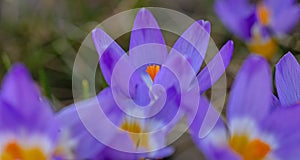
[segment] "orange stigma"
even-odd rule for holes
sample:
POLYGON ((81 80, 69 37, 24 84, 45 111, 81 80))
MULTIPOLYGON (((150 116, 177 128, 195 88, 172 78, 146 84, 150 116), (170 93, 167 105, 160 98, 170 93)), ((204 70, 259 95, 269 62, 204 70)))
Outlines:
POLYGON ((158 65, 149 65, 146 70, 146 71, 151 78, 153 82, 155 78, 160 69, 160 66, 158 65))
POLYGON ((268 9, 265 5, 261 4, 260 3, 257 7, 257 16, 260 23, 261 24, 265 26, 269 24, 270 18, 270 13, 268 9))
POLYGON ((247 135, 235 135, 233 136, 232 136, 229 142, 230 147, 244 159, 242 160, 261 160, 265 158, 266 158, 267 154, 271 151, 271 147, 267 144, 259 139, 252 139, 251 141, 247 135))

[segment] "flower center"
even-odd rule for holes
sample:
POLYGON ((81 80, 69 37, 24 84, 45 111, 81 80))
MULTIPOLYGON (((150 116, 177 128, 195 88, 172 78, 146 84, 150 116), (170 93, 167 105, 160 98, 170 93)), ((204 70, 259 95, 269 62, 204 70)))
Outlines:
POLYGON ((268 39, 262 37, 260 32, 254 30, 253 33, 253 37, 250 43, 248 43, 248 47, 251 52, 262 55, 263 56, 267 59, 271 59, 276 52, 277 50, 277 45, 276 41, 272 38, 266 38, 268 39))
POLYGON ((134 121, 130 121, 126 120, 122 123, 121 128, 122 129, 126 131, 130 134, 130 137, 136 147, 137 148, 141 147, 147 149, 149 149, 149 138, 147 133, 144 133, 144 132, 141 126, 138 122, 134 121))
POLYGON ((133 133, 141 133, 142 131, 141 127, 136 121, 130 122, 127 120, 125 120, 122 125, 121 128, 126 131, 133 133))
POLYGON ((149 65, 146 70, 146 71, 151 78, 153 82, 155 78, 160 69, 160 66, 158 65, 153 64, 155 65, 149 65))
POLYGON ((3 160, 14 160, 18 159, 23 160, 46 160, 46 156, 41 149, 37 147, 27 148, 22 148, 18 143, 14 142, 9 142, 5 147, 0 157, 3 160))
POLYGON ((251 141, 247 135, 235 135, 233 136, 232 136, 229 142, 230 147, 240 155, 243 159, 244 160, 260 160, 264 159, 271 150, 271 147, 260 139, 251 139, 251 141))
POLYGON ((259 4, 257 7, 257 14, 258 20, 260 23, 261 24, 265 26, 269 24, 270 20, 270 12, 266 6, 262 4, 259 4))

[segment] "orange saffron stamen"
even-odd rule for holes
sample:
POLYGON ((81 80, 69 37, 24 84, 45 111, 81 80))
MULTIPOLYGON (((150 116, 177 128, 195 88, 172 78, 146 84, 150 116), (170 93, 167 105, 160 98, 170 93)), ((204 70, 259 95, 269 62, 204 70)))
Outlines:
POLYGON ((265 5, 259 4, 257 7, 257 13, 258 19, 261 24, 266 26, 267 25, 269 24, 270 18, 270 13, 268 9, 265 5))
POLYGON ((149 65, 146 70, 146 71, 151 78, 153 82, 155 78, 160 69, 160 66, 158 65, 149 65))

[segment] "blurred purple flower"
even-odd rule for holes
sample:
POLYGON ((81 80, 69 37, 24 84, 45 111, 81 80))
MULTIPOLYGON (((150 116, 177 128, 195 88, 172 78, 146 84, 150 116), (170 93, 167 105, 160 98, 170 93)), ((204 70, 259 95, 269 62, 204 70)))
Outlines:
POLYGON ((59 125, 56 120, 49 104, 40 93, 39 89, 38 89, 24 65, 18 64, 14 64, 3 80, 0 95, 0 159, 6 160, 17 159, 27 160, 32 159, 74 159, 74 155, 72 151, 73 147, 75 147, 75 141, 68 139, 67 134, 61 136, 58 132, 59 125))
POLYGON ((248 44, 249 48, 252 52, 260 54, 267 58, 271 58, 276 51, 277 47, 275 40, 275 36, 281 36, 286 34, 292 30, 298 22, 300 17, 300 5, 296 4, 296 0, 266 0, 260 1, 256 4, 252 4, 249 0, 218 0, 215 4, 215 9, 220 19, 227 28, 233 33, 248 44))
MULTIPOLYGON (((179 107, 180 106, 181 96, 190 94, 190 84, 194 79, 192 72, 196 75, 200 69, 205 56, 209 41, 210 23, 201 20, 191 25, 177 41, 169 53, 160 29, 156 21, 151 12, 146 9, 141 9, 137 14, 131 34, 129 55, 111 38, 102 30, 98 28, 92 32, 92 36, 95 46, 100 57, 100 66, 104 77, 109 86, 98 94, 97 98, 86 100, 78 103, 83 107, 76 108, 72 105, 61 112, 58 117, 60 121, 72 130, 73 136, 82 138, 81 151, 94 155, 96 159, 135 159, 148 157, 153 158, 161 158, 169 155, 173 153, 173 149, 169 147, 156 151, 155 150, 166 144, 166 137, 172 128, 179 119, 174 116, 178 114, 182 116, 182 112, 179 107), (87 117, 89 122, 84 122, 101 126, 106 126, 105 121, 107 117, 117 126, 127 134, 120 134, 111 132, 106 129, 97 131, 96 127, 88 130, 93 130, 110 145, 106 147, 91 136, 89 132, 85 130, 80 118, 78 116, 78 112, 87 117), (149 113, 159 110, 158 106, 163 98, 166 98, 162 108, 158 113, 151 117, 145 118, 135 118, 123 112, 119 107, 124 107, 127 113, 136 113, 131 100, 142 108, 150 108, 149 113), (110 148, 110 146, 127 146, 138 153, 126 153, 110 148), (97 115, 97 109, 100 105, 105 115, 97 115), (137 63, 145 61, 146 65, 143 65, 136 68, 137 63), (181 81, 186 82, 186 87, 180 86, 181 81), (179 73, 180 77, 176 77, 172 71, 179 73), (162 90, 158 85, 163 87, 166 95, 162 94, 162 90), (146 134, 158 130, 157 134, 146 134), (184 62, 188 63, 191 69, 185 66, 184 62), (89 147, 92 142, 94 143, 93 148, 89 147), (141 150, 150 153, 140 153, 141 150), (131 76, 129 82, 125 81, 131 76), (95 117, 102 120, 98 122, 95 117), (129 85, 129 92, 126 90, 129 85), (188 91, 182 94, 181 91, 188 91), (115 69, 119 67, 121 70, 115 69), (117 90, 116 94, 113 90, 117 90)), ((220 77, 224 72, 230 61, 233 50, 233 42, 229 41, 198 75, 196 83, 200 85, 200 89, 196 94, 202 93, 211 87, 220 77)), ((184 109, 188 114, 192 114, 188 104, 192 102, 194 97, 190 96, 184 104, 184 109)))
POLYGON ((210 132, 208 136, 202 139, 198 138, 198 133, 204 118, 201 113, 205 112, 211 104, 204 99, 202 102, 204 107, 200 109, 194 122, 191 127, 191 133, 196 143, 209 160, 244 160, 267 159, 286 159, 290 160, 297 159, 300 155, 299 149, 300 141, 300 131, 299 124, 300 104, 289 107, 279 107, 273 108, 272 103, 272 89, 271 72, 268 64, 266 60, 259 56, 251 55, 245 62, 237 76, 232 89, 227 108, 227 121, 228 127, 225 127, 225 123, 220 119, 214 129, 210 132))
POLYGON ((284 106, 288 106, 298 104, 300 103, 300 68, 299 63, 298 63, 296 58, 294 57, 292 53, 289 52, 283 56, 280 60, 276 66, 275 78, 277 91, 280 103, 284 106))

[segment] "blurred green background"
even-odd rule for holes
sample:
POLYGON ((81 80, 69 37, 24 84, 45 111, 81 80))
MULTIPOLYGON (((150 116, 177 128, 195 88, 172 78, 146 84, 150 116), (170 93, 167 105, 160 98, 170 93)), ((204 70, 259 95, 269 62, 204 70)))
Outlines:
MULTIPOLYGON (((72 95, 72 68, 76 54, 82 42, 89 32, 99 23, 109 17, 117 13, 130 9, 142 7, 162 7, 176 10, 185 14, 195 19, 202 19, 209 20, 212 25, 212 37, 219 48, 229 39, 235 40, 235 50, 233 59, 227 71, 228 86, 230 86, 234 77, 238 70, 240 65, 248 54, 248 52, 244 44, 230 34, 217 18, 213 8, 214 1, 210 0, 66 0, 62 1, 52 0, 0 0, 0 80, 11 64, 17 62, 25 63, 30 70, 34 78, 40 86, 43 92, 53 103, 56 110, 73 102, 72 95)), ((285 53, 290 50, 297 56, 300 54, 300 24, 290 33, 290 35, 279 40, 280 48, 279 52, 273 59, 271 64, 275 64, 278 59, 285 53)), ((178 148, 183 150, 179 157, 184 155, 185 146, 191 145, 185 138, 179 140, 178 148)), ((103 86, 103 80, 101 76, 97 82, 100 90, 103 86)), ((129 43, 128 38, 123 39, 127 41, 119 42, 125 46, 129 43)))

